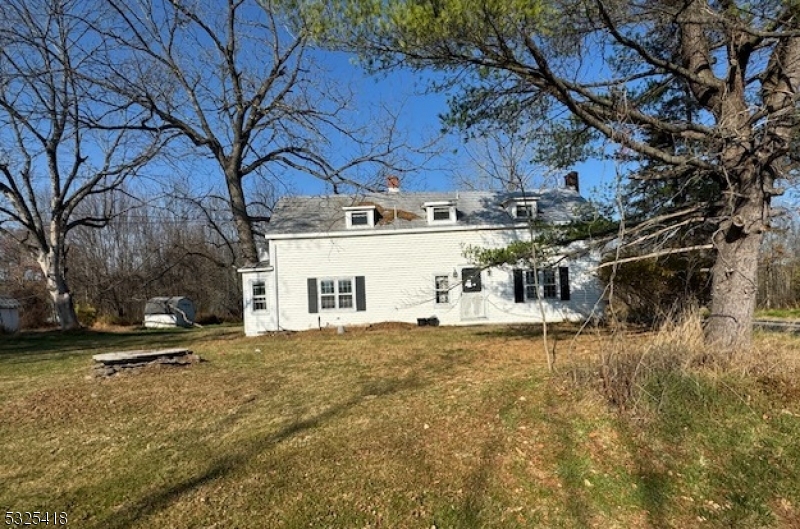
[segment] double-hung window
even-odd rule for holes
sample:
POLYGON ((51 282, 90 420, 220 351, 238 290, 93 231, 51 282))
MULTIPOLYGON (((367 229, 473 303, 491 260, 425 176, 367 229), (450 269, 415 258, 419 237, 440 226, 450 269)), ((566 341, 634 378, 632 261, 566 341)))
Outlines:
POLYGON ((319 283, 320 297, 320 309, 325 310, 352 309, 354 305, 353 298, 353 278, 341 278, 339 279, 321 279, 319 283))
POLYGON ((434 280, 435 284, 435 302, 438 304, 449 304, 449 277, 446 275, 437 275, 434 280))
POLYGON ((364 275, 353 277, 319 278, 307 278, 308 309, 309 313, 340 311, 346 312, 353 311, 366 311, 366 283, 364 275))
POLYGON ((251 284, 252 300, 252 311, 267 311, 266 285, 265 281, 256 281, 251 284))
POLYGON ((570 299, 569 267, 559 267, 557 268, 544 268, 537 271, 518 269, 514 271, 514 291, 515 301, 519 303, 535 300, 540 297, 544 299, 560 299, 565 301, 570 299))
POLYGON ((538 299, 540 291, 543 299, 558 299, 558 284, 555 268, 545 268, 538 271, 538 286, 535 276, 534 270, 525 270, 524 276, 525 280, 525 296, 526 300, 538 299))
POLYGON ((556 299, 558 296, 558 287, 555 268, 545 268, 540 271, 540 284, 543 296, 544 299, 556 299))
POLYGON ((535 274, 537 273, 532 270, 525 270, 524 273, 524 296, 526 300, 538 299, 538 287, 535 274))

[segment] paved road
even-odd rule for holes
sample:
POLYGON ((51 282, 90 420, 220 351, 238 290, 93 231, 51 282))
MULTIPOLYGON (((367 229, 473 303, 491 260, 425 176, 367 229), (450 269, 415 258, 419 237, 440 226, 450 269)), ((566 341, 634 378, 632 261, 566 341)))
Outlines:
POLYGON ((800 333, 800 321, 784 320, 757 319, 752 322, 755 329, 783 332, 800 333))

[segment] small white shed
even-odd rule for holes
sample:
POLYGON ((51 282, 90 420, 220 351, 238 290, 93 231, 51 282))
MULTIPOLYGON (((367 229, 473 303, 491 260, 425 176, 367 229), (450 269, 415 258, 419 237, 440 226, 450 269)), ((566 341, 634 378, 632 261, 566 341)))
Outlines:
POLYGON ((19 330, 20 321, 19 314, 20 303, 14 299, 0 296, 0 331, 5 332, 15 332, 19 330))
POLYGON ((195 306, 191 299, 181 296, 174 296, 172 297, 154 297, 147 301, 144 312, 144 327, 149 328, 180 327, 190 327, 194 324, 195 314, 195 306))

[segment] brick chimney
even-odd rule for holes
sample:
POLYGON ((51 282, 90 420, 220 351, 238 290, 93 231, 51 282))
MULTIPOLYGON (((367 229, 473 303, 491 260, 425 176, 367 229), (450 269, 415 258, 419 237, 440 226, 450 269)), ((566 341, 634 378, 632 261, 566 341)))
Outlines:
POLYGON ((399 176, 391 175, 386 177, 387 183, 387 192, 392 193, 396 193, 400 191, 400 181, 399 176))
POLYGON ((577 171, 571 171, 565 175, 565 186, 567 189, 571 189, 579 193, 579 175, 577 171))

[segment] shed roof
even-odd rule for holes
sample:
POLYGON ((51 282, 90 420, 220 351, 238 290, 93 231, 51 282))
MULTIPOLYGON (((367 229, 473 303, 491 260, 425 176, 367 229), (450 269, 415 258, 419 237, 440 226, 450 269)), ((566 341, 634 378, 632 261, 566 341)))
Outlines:
POLYGON ((373 230, 423 229, 433 227, 428 224, 424 207, 425 203, 454 202, 457 212, 457 224, 463 226, 509 226, 518 223, 504 206, 514 200, 536 200, 539 220, 556 224, 577 219, 577 209, 587 201, 573 189, 542 189, 520 193, 481 191, 369 193, 361 195, 301 196, 281 198, 277 204, 266 230, 267 236, 281 234, 304 234, 347 230, 344 207, 375 205, 380 216, 373 230))

